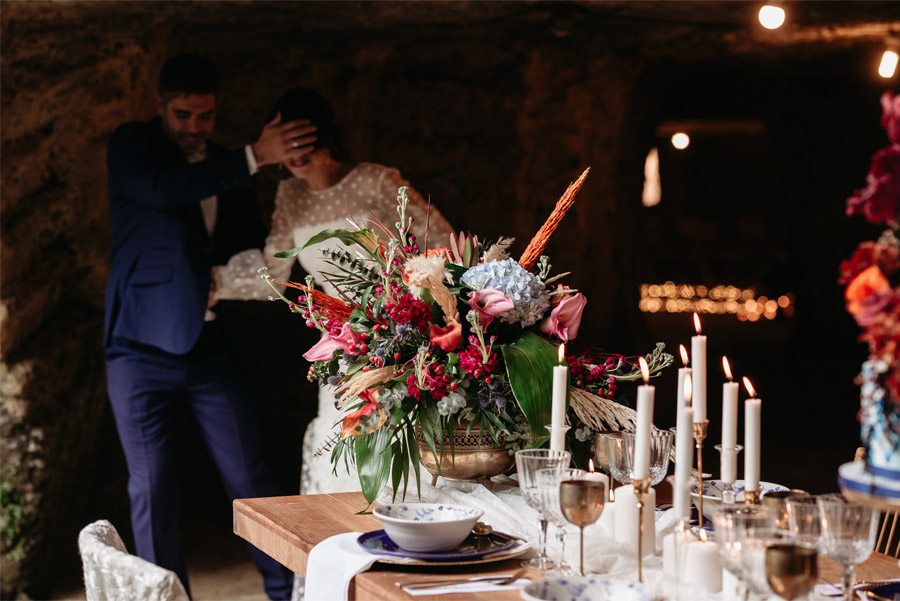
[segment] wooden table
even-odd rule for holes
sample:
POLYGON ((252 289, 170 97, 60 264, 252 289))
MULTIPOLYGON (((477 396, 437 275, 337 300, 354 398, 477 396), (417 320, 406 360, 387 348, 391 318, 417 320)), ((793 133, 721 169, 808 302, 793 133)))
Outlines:
MULTIPOLYGON (((375 516, 357 514, 366 508, 367 504, 361 493, 338 493, 334 494, 245 499, 235 500, 233 504, 233 525, 235 533, 298 574, 305 575, 308 555, 313 546, 330 536, 352 531, 365 532, 382 528, 375 516)), ((349 586, 349 600, 391 601, 399 599, 417 599, 423 601, 471 601, 482 597, 477 594, 455 594, 412 597, 396 586, 395 582, 417 582, 447 575, 482 575, 508 573, 520 568, 520 559, 468 566, 433 568, 376 563, 371 569, 356 576, 349 586)), ((880 554, 874 554, 863 564, 857 567, 856 572, 858 580, 875 580, 900 577, 897 560, 880 554)), ((827 557, 820 560, 820 577, 834 583, 840 582, 840 566, 827 557)), ((518 591, 503 591, 490 594, 492 600, 521 600, 518 591)), ((531 571, 525 576, 534 580, 541 579, 541 572, 531 571)))

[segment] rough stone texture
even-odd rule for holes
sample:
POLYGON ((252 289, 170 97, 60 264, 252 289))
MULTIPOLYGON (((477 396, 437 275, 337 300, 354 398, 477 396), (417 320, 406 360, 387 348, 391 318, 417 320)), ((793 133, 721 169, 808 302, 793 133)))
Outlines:
MULTIPOLYGON (((98 516, 111 519, 127 537, 126 475, 105 394, 102 342, 103 291, 107 273, 108 231, 105 160, 106 138, 119 122, 153 115, 156 74, 165 57, 187 50, 205 53, 220 67, 224 84, 219 104, 218 139, 233 146, 253 140, 273 100, 288 86, 304 84, 331 98, 355 157, 396 166, 458 226, 485 237, 516 236, 515 253, 521 252, 570 181, 589 165, 592 172, 574 208, 547 248, 555 267, 574 270, 572 281, 591 299, 583 337, 632 353, 648 350, 649 337, 633 300, 643 259, 633 255, 642 238, 639 200, 644 156, 656 140, 653 129, 680 88, 668 73, 683 65, 731 57, 742 67, 792 60, 813 60, 869 47, 900 26, 897 3, 810 2, 783 31, 768 35, 749 25, 756 2, 630 2, 2 2, 2 6, 2 97, 2 225, 0 229, 0 395, 0 484, 4 484, 3 526, 11 524, 9 504, 22 499, 23 560, 10 552, 15 540, 2 540, 2 595, 45 596, 55 574, 78 569, 75 541, 78 528, 98 516)), ((261 412, 278 478, 291 490, 297 485, 300 431, 315 409, 315 390, 301 381, 306 368, 298 357, 313 336, 276 306, 248 306, 248 330, 255 336, 261 412)), ((228 504, 212 500, 213 467, 188 435, 183 495, 187 516, 215 512, 228 523, 228 504)), ((278 174, 271 172, 261 177, 260 202, 269 211, 278 174)), ((797 94, 794 111, 807 100, 785 77, 784 88, 797 94)), ((878 135, 873 111, 858 122, 878 135)), ((705 223, 684 221, 681 226, 703 231, 705 223)), ((862 152, 858 168, 860 182, 868 160, 862 152)), ((717 77, 727 68, 721 63, 710 71, 717 77)))

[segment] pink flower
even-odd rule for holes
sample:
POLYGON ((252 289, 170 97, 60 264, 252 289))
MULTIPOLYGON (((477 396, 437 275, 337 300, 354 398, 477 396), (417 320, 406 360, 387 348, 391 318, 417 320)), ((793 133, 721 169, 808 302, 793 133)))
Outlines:
POLYGON ((331 359, 336 350, 341 349, 349 353, 354 353, 356 345, 362 340, 361 335, 353 331, 348 323, 345 322, 338 334, 324 333, 318 342, 303 355, 306 360, 311 362, 331 359))
POLYGON ((881 120, 881 124, 886 130, 889 138, 892 142, 896 143, 900 142, 900 96, 894 96, 891 91, 886 91, 881 98, 881 105, 883 110, 883 114, 881 120))
POLYGON ((871 168, 866 180, 867 185, 865 189, 858 190, 847 200, 847 215, 863 214, 870 223, 894 223, 900 210, 900 143, 895 143, 877 152, 873 157, 871 168))
POLYGON ((576 337, 580 324, 583 311, 586 304, 586 298, 579 293, 562 300, 553 308, 549 317, 541 324, 541 330, 546 334, 555 336, 565 342, 576 337))
POLYGON ((471 307, 478 313, 481 327, 486 328, 495 316, 499 315, 514 308, 514 304, 512 300, 495 288, 488 287, 481 290, 469 292, 469 298, 471 307))

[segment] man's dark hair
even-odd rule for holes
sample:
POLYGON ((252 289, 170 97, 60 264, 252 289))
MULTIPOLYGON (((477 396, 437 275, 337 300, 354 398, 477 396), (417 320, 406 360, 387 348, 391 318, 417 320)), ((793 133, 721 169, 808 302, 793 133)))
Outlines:
POLYGON ((219 86, 218 74, 212 63, 206 58, 192 54, 187 53, 177 55, 167 60, 160 71, 158 91, 161 98, 167 102, 178 95, 197 94, 217 94, 219 86))
POLYGON ((298 119, 307 119, 317 128, 314 134, 317 139, 313 145, 313 149, 328 148, 331 158, 341 161, 349 160, 349 156, 342 144, 340 133, 336 124, 334 114, 325 98, 313 90, 307 88, 295 87, 287 91, 278 99, 268 115, 266 122, 270 122, 280 113, 282 123, 298 119))

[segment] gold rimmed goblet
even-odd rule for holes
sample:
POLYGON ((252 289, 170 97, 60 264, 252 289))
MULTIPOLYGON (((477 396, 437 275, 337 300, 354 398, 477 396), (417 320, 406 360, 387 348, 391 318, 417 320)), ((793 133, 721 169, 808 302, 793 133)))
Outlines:
POLYGON ((576 479, 568 479, 560 482, 559 489, 559 499, 561 512, 568 522, 579 527, 580 531, 580 557, 579 574, 584 577, 584 528, 598 520, 603 511, 608 492, 607 483, 603 481, 576 479))
POLYGON ((773 592, 788 601, 807 595, 813 588, 818 577, 817 560, 817 549, 808 546, 789 543, 778 543, 767 546, 765 553, 765 569, 767 581, 773 592))

